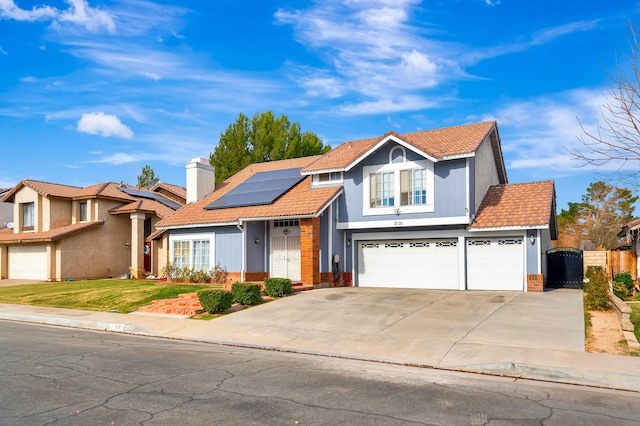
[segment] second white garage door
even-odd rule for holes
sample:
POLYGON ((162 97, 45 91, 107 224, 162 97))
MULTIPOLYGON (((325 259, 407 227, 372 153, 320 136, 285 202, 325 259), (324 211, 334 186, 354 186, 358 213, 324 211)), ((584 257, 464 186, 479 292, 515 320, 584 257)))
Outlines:
POLYGON ((47 280, 47 253, 46 246, 26 246, 13 246, 9 247, 8 256, 9 265, 8 272, 8 278, 13 279, 47 280))
POLYGON ((467 240, 467 290, 524 290, 524 249, 522 237, 506 237, 502 238, 476 238, 467 240))
POLYGON ((459 251, 457 239, 423 239, 419 240, 399 240, 361 241, 358 246, 358 286, 363 287, 427 288, 434 289, 459 289, 459 251))

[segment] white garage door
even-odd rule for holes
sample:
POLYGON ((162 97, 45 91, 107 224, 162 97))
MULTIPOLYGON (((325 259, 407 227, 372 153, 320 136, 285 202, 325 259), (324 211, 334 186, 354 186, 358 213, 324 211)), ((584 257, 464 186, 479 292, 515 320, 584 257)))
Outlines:
POLYGON ((522 237, 507 237, 503 238, 475 238, 467 240, 467 290, 524 290, 524 246, 522 237))
POLYGON ((459 252, 457 239, 422 239, 420 240, 399 240, 365 241, 360 242, 358 248, 358 286, 365 287, 426 288, 435 289, 459 289, 459 252))
POLYGON ((8 253, 8 258, 9 262, 8 275, 9 279, 22 279, 47 280, 47 253, 46 246, 23 246, 17 247, 10 246, 8 253))

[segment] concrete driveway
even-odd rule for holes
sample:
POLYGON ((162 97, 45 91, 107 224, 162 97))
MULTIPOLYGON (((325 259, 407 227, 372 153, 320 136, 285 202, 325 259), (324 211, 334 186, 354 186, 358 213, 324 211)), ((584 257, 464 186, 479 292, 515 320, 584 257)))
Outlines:
POLYGON ((460 365, 498 363, 520 357, 530 359, 532 355, 551 351, 557 355, 584 351, 584 329, 582 291, 564 289, 538 293, 498 291, 459 291, 361 288, 341 288, 314 290, 255 307, 209 322, 218 339, 230 343, 247 344, 277 349, 318 353, 412 364, 454 367, 460 365))

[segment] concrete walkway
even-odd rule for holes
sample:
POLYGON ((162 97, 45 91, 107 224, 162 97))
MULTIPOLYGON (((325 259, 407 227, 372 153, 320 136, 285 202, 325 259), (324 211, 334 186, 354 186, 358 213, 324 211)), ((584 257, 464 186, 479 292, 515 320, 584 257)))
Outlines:
POLYGON ((540 293, 341 288, 310 291, 244 310, 210 321, 199 321, 147 315, 130 315, 26 306, 0 304, 0 319, 31 322, 224 344, 456 370, 629 390, 640 391, 640 358, 585 353, 582 293, 576 290, 558 290, 540 293))

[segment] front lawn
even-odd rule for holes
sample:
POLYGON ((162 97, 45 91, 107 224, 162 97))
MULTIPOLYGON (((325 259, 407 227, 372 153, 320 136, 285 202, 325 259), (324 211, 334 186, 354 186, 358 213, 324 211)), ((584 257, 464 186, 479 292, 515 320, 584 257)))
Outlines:
POLYGON ((193 285, 175 284, 167 284, 163 282, 140 280, 90 280, 86 281, 79 281, 39 284, 32 284, 0 287, 0 303, 30 305, 98 311, 115 311, 121 313, 128 313, 136 310, 141 306, 150 305, 153 300, 175 298, 179 294, 199 291, 206 287, 193 285))
POLYGON ((630 317, 630 321, 634 324, 634 333, 637 339, 640 341, 640 304, 638 303, 628 303, 628 304, 632 310, 630 317))

